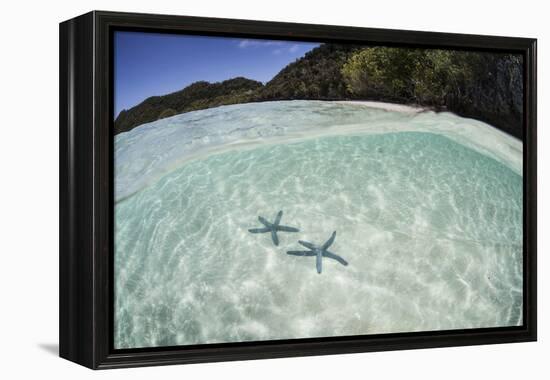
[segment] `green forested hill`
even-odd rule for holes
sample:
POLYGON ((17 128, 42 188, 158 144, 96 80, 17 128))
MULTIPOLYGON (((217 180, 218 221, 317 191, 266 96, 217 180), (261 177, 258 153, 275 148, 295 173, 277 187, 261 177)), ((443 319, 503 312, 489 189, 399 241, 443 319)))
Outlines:
POLYGON ((346 62, 359 47, 351 45, 344 45, 324 44, 307 53, 300 59, 286 66, 270 81, 259 91, 259 100, 311 99, 340 99, 349 97, 349 92, 341 72, 342 67, 346 62))
POLYGON ((263 86, 261 82, 256 81, 241 77, 238 77, 221 82, 213 83, 201 81, 192 84, 179 91, 162 96, 155 96, 148 98, 143 102, 128 110, 121 111, 115 121, 115 133, 125 132, 139 125, 185 112, 228 104, 240 103, 249 101, 254 91, 263 86))

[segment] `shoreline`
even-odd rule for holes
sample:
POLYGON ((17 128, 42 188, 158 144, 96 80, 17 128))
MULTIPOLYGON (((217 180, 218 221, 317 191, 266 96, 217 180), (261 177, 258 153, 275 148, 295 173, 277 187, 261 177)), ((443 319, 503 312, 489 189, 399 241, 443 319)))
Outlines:
POLYGON ((386 111, 413 114, 432 111, 433 112, 451 112, 449 111, 436 111, 434 108, 423 106, 416 104, 407 104, 379 101, 372 100, 336 99, 274 99, 272 100, 257 100, 238 103, 224 104, 212 107, 208 107, 195 110, 184 111, 175 115, 156 120, 138 125, 127 131, 115 132, 115 136, 129 132, 144 125, 159 122, 157 121, 168 119, 190 113, 214 109, 224 107, 278 102, 301 102, 305 101, 312 102, 327 102, 339 104, 362 106, 386 111))
POLYGON ((405 113, 409 113, 414 114, 433 110, 429 108, 414 104, 405 104, 385 102, 380 101, 360 100, 337 100, 335 101, 330 101, 335 103, 362 106, 371 108, 380 109, 386 111, 405 113))

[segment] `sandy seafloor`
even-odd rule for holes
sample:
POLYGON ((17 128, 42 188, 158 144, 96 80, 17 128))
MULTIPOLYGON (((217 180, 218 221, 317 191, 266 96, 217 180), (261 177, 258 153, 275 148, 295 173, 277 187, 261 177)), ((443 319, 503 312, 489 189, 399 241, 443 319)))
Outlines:
POLYGON ((484 123, 447 113, 435 113, 416 108, 369 102, 280 101, 226 106, 191 112, 146 124, 115 137, 115 348, 127 348, 437 330, 514 326, 522 324, 522 142, 484 123), (338 233, 331 250, 349 261, 348 267, 325 257, 321 275, 315 271, 315 258, 287 256, 286 250, 303 250, 296 242, 300 239, 322 244, 334 230, 338 233), (274 246, 268 234, 250 234, 247 229, 259 227, 258 214, 272 221, 279 210, 284 210, 282 224, 299 227, 300 233, 279 233, 280 246, 274 246))

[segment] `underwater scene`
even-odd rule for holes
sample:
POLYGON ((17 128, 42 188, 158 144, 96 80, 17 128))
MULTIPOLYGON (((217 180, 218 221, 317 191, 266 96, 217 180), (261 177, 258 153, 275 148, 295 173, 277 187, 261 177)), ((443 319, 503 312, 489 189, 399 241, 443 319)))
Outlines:
MULTIPOLYGON (((338 61, 342 94, 287 96, 271 97, 273 80, 243 90, 235 83, 228 92, 212 85, 148 99, 133 108, 121 110, 115 122, 114 151, 115 190, 114 219, 114 346, 118 349, 443 330, 514 326, 523 324, 523 143, 510 115, 506 123, 476 114, 434 106, 434 100, 397 99, 388 95, 378 85, 369 84, 380 93, 373 97, 354 92, 355 81, 346 76, 359 58, 376 60, 359 49, 345 52, 347 60, 338 61), (151 120, 147 113, 156 107, 164 110, 151 120)), ((291 68, 327 44, 307 45, 308 54, 293 47, 296 43, 270 45, 250 42, 244 47, 232 40, 227 42, 237 51, 266 49, 266 54, 296 53, 291 68)))

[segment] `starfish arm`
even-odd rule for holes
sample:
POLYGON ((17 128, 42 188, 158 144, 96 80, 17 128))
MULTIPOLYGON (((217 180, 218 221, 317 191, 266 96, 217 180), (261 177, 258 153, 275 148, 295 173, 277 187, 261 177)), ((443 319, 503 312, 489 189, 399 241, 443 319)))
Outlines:
POLYGON ((324 250, 328 249, 333 243, 335 239, 336 235, 336 231, 334 231, 330 238, 325 242, 321 248, 324 250))
POLYGON ((279 231, 290 232, 299 232, 299 229, 297 228, 286 226, 279 225, 275 228, 279 231))
POLYGON ((273 225, 269 222, 264 218, 260 216, 259 215, 258 220, 267 227, 271 227, 273 225))
POLYGON ((279 245, 279 240, 275 229, 272 229, 271 231, 271 235, 274 245, 277 246, 279 245))
POLYGON ((333 259, 337 261, 341 264, 345 266, 349 265, 348 264, 348 262, 341 257, 331 252, 325 251, 323 251, 323 256, 333 259))
POLYGON ((290 255, 299 256, 313 256, 317 255, 313 252, 311 251, 287 251, 286 253, 290 255))
POLYGON ((254 228, 247 230, 251 233, 265 233, 270 231, 270 229, 266 227, 262 227, 264 228, 254 228))
POLYGON ((316 268, 319 275, 322 271, 322 256, 321 252, 317 252, 316 256, 316 268))
POLYGON ((304 241, 299 240, 298 243, 307 248, 313 250, 315 249, 315 247, 312 243, 304 241))
POLYGON ((275 220, 273 224, 278 225, 280 223, 283 213, 282 209, 281 212, 280 210, 276 216, 275 220))

